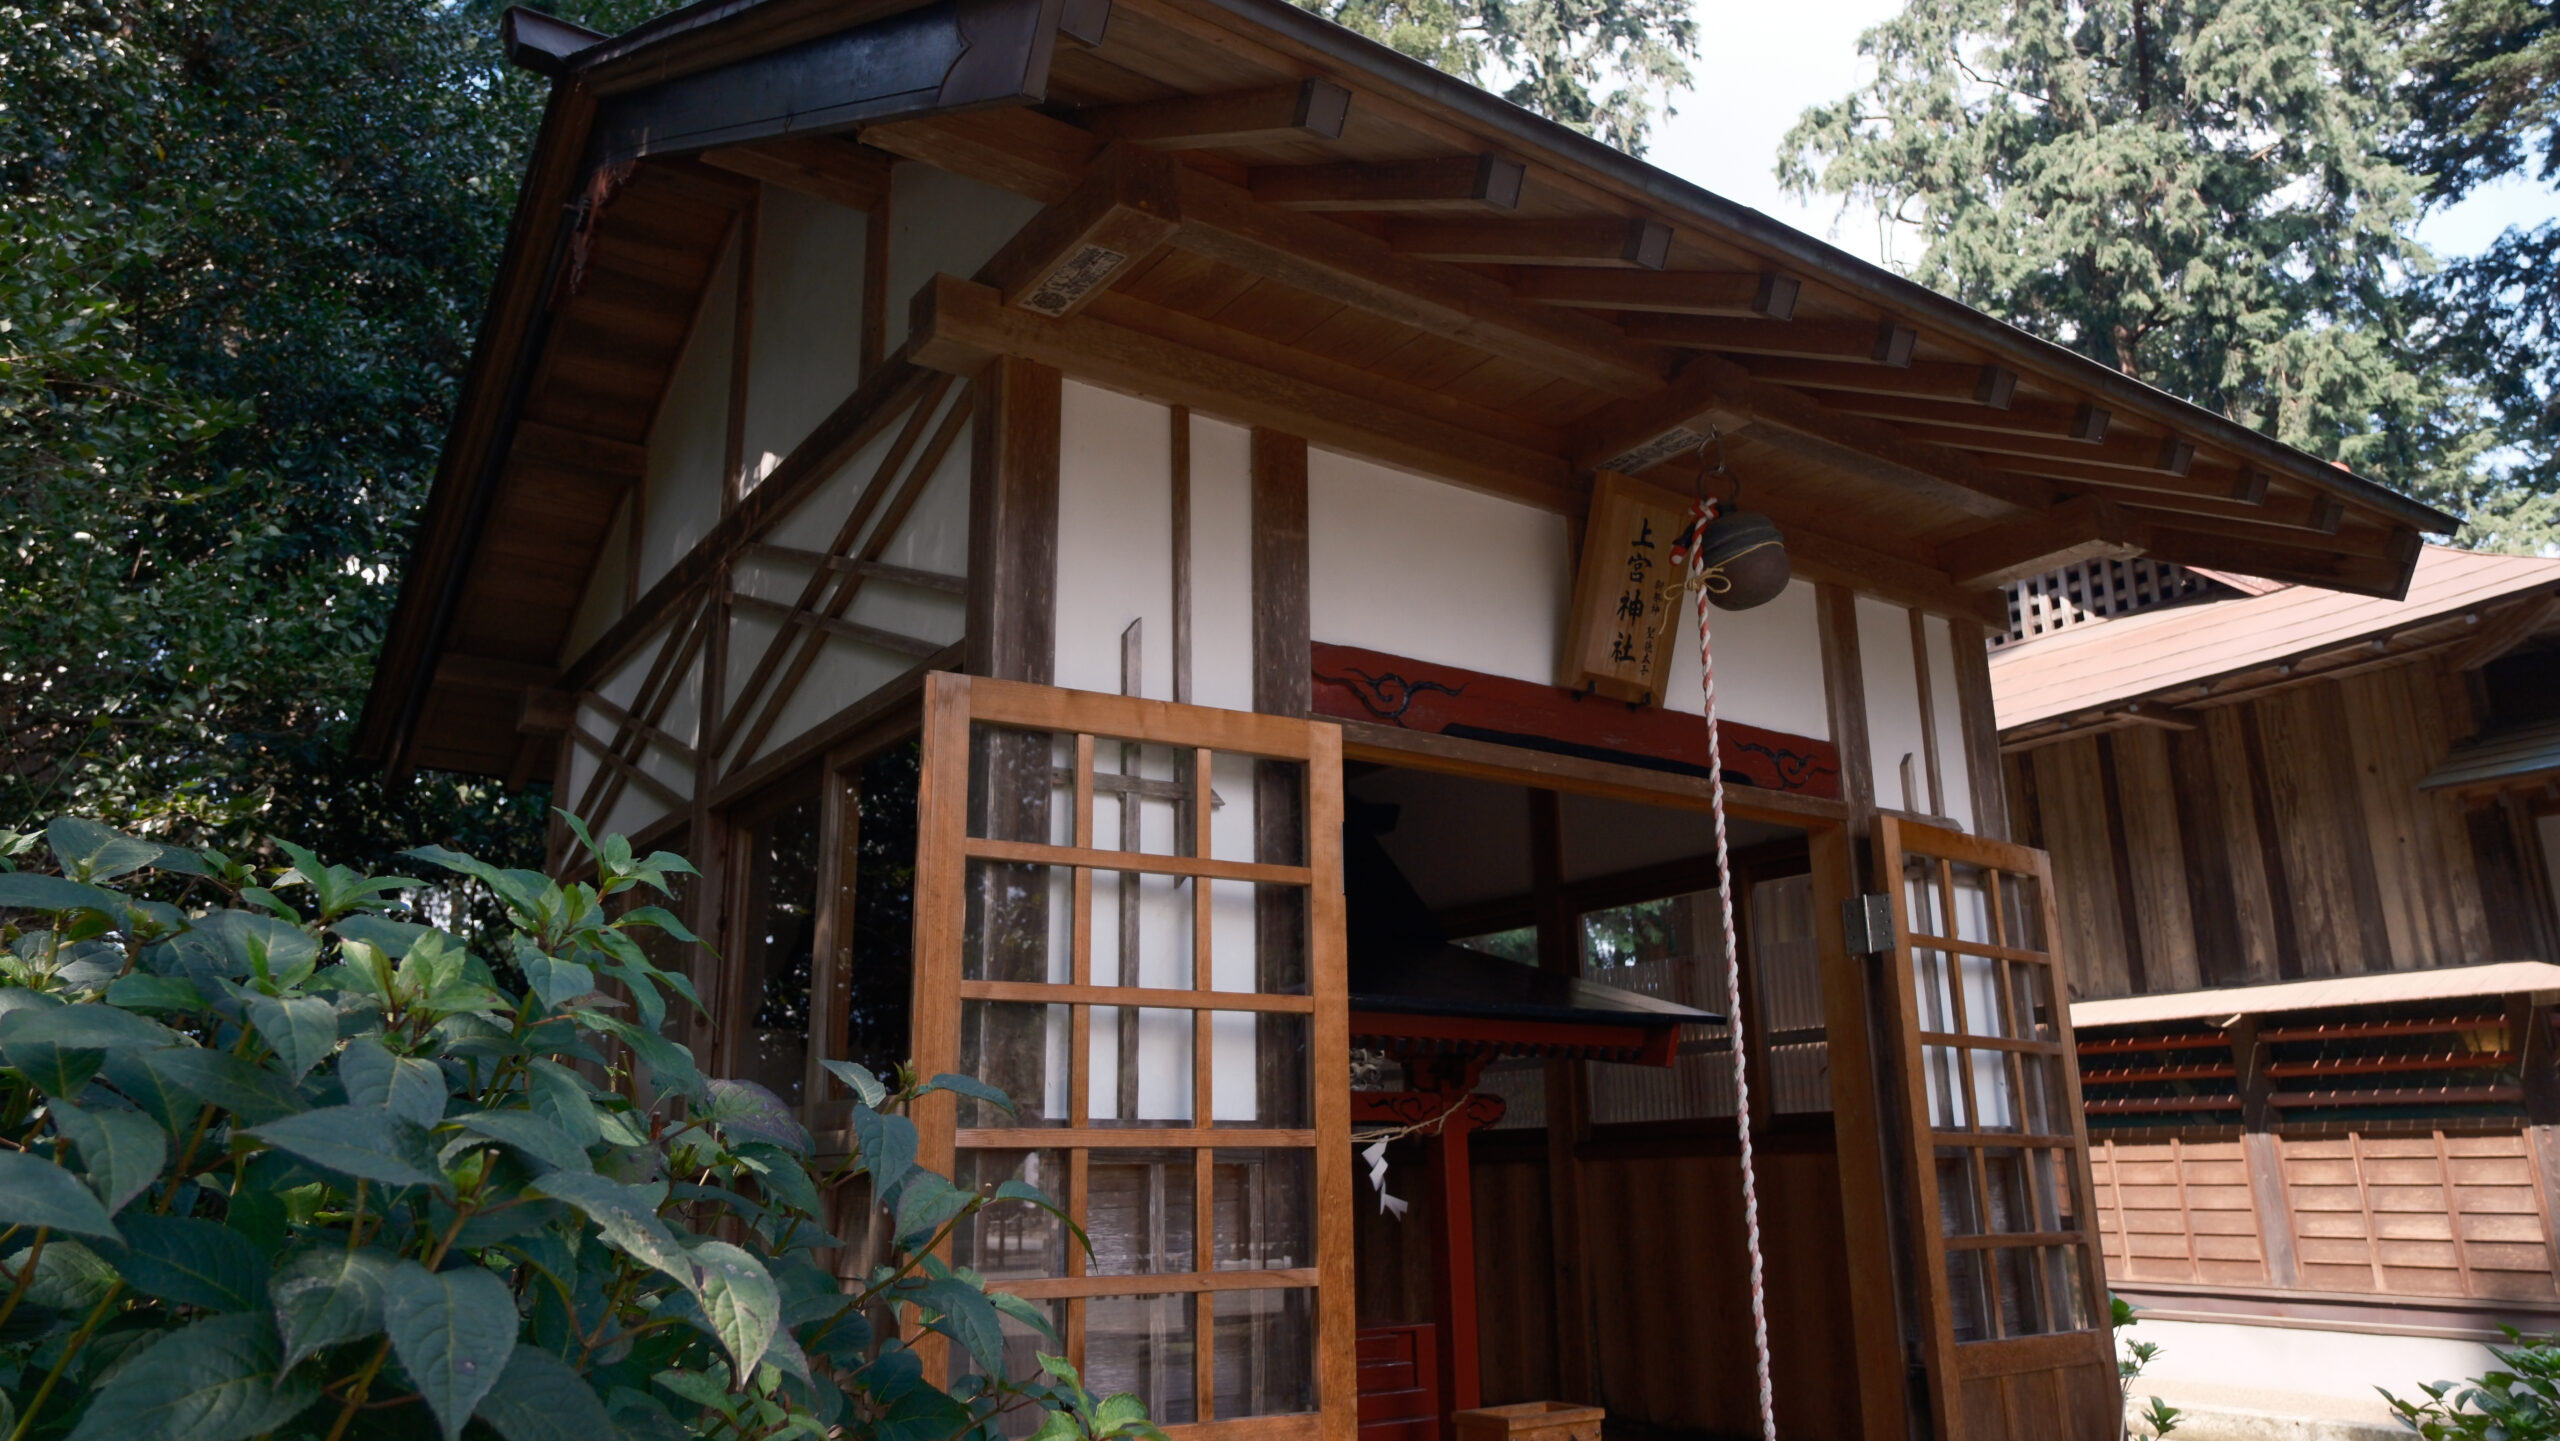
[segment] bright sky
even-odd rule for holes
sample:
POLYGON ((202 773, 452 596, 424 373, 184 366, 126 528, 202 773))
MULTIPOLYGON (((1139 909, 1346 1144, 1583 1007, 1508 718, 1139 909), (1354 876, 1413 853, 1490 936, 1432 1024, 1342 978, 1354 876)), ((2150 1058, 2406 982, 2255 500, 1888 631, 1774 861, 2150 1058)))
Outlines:
MULTIPOLYGON (((1678 114, 1656 130, 1647 160, 1719 194, 1784 221, 1871 261, 1883 259, 1876 224, 1865 213, 1840 217, 1836 198, 1825 196, 1805 205, 1781 193, 1774 171, 1779 142, 1806 107, 1845 96, 1866 77, 1856 46, 1859 33, 1900 10, 1899 0, 1697 0, 1707 53, 1692 64, 1696 87, 1673 101, 1678 114)), ((2425 220, 2419 235, 2441 255, 2476 253, 2508 225, 2530 225, 2560 216, 2560 196, 2551 187, 2509 179, 2425 220)))

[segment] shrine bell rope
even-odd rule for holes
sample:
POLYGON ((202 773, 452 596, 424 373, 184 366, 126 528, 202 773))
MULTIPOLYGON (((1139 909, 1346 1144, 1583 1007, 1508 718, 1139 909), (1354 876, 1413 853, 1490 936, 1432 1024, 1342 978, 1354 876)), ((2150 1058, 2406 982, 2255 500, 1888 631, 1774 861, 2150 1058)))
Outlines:
MULTIPOLYGON (((1711 595, 1723 593, 1731 585, 1720 566, 1710 569, 1705 560, 1707 535, 1719 512, 1715 500, 1701 496, 1692 506, 1689 523, 1671 550, 1671 560, 1687 572, 1679 589, 1695 592, 1715 846, 1717 882, 1731 1030, 1730 1048, 1749 1271, 1759 1411, 1763 1441, 1776 1441, 1769 1341, 1765 1307, 1763 1255, 1757 1198, 1735 920, 1732 900, 1723 772, 1716 721, 1716 696, 1709 613, 1711 595)), ((1655 625, 1661 627, 1670 610, 1667 593, 1656 610, 1655 625)))

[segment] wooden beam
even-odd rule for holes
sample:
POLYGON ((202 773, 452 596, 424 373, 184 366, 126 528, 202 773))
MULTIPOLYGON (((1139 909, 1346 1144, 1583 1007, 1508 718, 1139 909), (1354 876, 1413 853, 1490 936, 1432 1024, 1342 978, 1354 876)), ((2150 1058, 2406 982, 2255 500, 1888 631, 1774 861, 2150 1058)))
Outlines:
POLYGON ((682 808, 690 804, 689 799, 633 762, 618 754, 583 728, 573 724, 566 732, 569 738, 595 756, 605 768, 615 773, 628 783, 637 786, 672 808, 682 808))
POLYGON ((2193 468, 2196 447, 2179 437, 2121 433, 2095 444, 2066 437, 1909 423, 1902 430, 1914 439, 2004 455, 2061 461, 2076 466, 2097 466, 2183 477, 2193 468))
POLYGON ((1779 523, 1793 576, 1816 584, 1845 587, 1922 612, 2006 627, 2006 597, 1998 591, 1960 588, 1930 563, 1907 555, 1890 554, 1819 531, 1818 516, 1784 502, 1772 503, 1755 498, 1753 504, 1779 523))
POLYGON ((2265 474, 2214 462, 2191 467, 2182 475, 2140 467, 2084 463, 2070 459, 2001 453, 2016 447, 2004 446, 1983 458, 1994 469, 2053 480, 2161 494, 2223 500, 2247 509, 2263 502, 2267 494, 2265 474))
POLYGON ((2370 595, 2389 600, 2402 600, 2423 539, 2414 531, 2389 531, 2379 556, 2303 547, 2300 536, 2278 528, 2225 523, 2207 531, 2171 524, 2175 517, 2151 516, 2152 556, 2183 564, 2370 595))
POLYGON ((997 288, 1006 303, 1055 319, 1074 312, 1168 241, 1179 224, 1180 209, 1170 160, 1117 144, 1099 158, 1073 193, 1032 217, 977 273, 978 282, 997 288))
MULTIPOLYGON (((973 375, 969 589, 964 633, 969 674, 1046 685, 1054 675, 1063 375, 1056 367, 1029 356, 1002 353, 961 371, 973 375)), ((1046 326, 1058 324, 1002 309, 991 289, 969 286, 988 311, 1046 326)), ((934 347, 937 335, 920 314, 911 342, 921 351, 934 347)), ((946 275, 938 284, 961 285, 946 275)))
POLYGON ((813 627, 826 633, 882 649, 919 658, 932 655, 942 649, 942 644, 808 610, 797 609, 789 604, 746 593, 733 593, 730 599, 735 607, 778 617, 785 627, 800 626, 813 627))
POLYGON ((891 158, 882 152, 843 138, 781 138, 750 146, 714 148, 699 157, 709 165, 866 213, 878 207, 887 198, 891 158))
POLYGON ((1422 259, 1470 263, 1499 263, 1589 267, 1617 267, 1658 270, 1666 264, 1673 232, 1669 225, 1654 219, 1598 217, 1560 220, 1404 220, 1391 223, 1386 238, 1395 253, 1422 259))
POLYGON ((1904 395, 1845 393, 1826 403, 1839 411, 1879 419, 1967 429, 2050 436, 2088 444, 2104 441, 2112 421, 2112 412, 2091 403, 2014 398, 2007 407, 1997 409, 1979 404, 1904 395))
POLYGON ((1351 104, 1351 91, 1329 80, 1312 78, 1289 85, 1207 95, 1184 95, 1159 100, 1088 108, 1074 115, 1076 122, 1105 140, 1128 141, 1164 151, 1338 140, 1351 104))
POLYGON ((1312 710, 1312 688, 1308 529, 1308 448, 1306 439, 1257 425, 1250 434, 1250 544, 1252 609, 1251 628, 1254 710, 1269 714, 1305 716, 1312 710))
POLYGON ((741 547, 741 554, 800 565, 818 567, 924 589, 953 594, 966 593, 966 577, 798 547, 751 541, 741 547))
POLYGON ((1602 468, 1637 471, 1696 444, 1710 425, 1746 433, 1762 442, 1900 488, 1917 490, 1972 514, 2000 520, 2050 507, 2051 487, 2029 478, 1999 476, 1959 450, 1912 442, 1889 425, 1839 413, 1787 387, 1765 383, 1721 356, 1693 356, 1671 385, 1658 395, 1602 407, 1569 433, 1567 457, 1579 473, 1602 468))
POLYGON ((531 419, 520 419, 516 424, 509 453, 509 464, 535 463, 629 479, 646 473, 647 446, 531 419))
POLYGON ((1592 317, 1518 301, 1498 282, 1460 267, 1403 257, 1375 237, 1338 222, 1261 205, 1242 189, 1186 167, 1180 174, 1183 226, 1172 242, 1180 249, 1432 333, 1523 361, 1621 396, 1644 396, 1660 390, 1671 359, 1664 351, 1631 342, 1615 327, 1592 317))
POLYGON ((2458 672, 2475 671, 2508 654, 2534 636, 2560 612, 2560 596, 2546 593, 2529 597, 2499 613, 2478 636, 2457 649, 2448 659, 2449 667, 2458 672))
POLYGON ((582 706, 594 710, 623 729, 632 732, 665 749, 691 767, 696 762, 696 751, 692 745, 633 714, 599 693, 590 690, 574 697, 569 719, 562 728, 574 726, 575 707, 582 706))
POLYGON ((1774 272, 1674 271, 1621 270, 1572 266, 1541 266, 1516 269, 1504 278, 1516 297, 1571 307, 1709 316, 1754 317, 1783 321, 1791 318, 1802 286, 1796 278, 1774 272))
POLYGON ((2129 558, 2143 553, 2148 538, 2145 525, 2115 501, 2097 497, 2082 497, 2062 503, 2033 519, 1960 537, 1935 547, 1933 559, 1962 588, 1990 588, 2087 560, 2129 558))
POLYGON ((1500 155, 1487 153, 1416 160, 1257 168, 1250 172, 1249 189, 1255 201, 1293 210, 1383 212, 1508 211, 1517 209, 1525 181, 1525 165, 1500 155))
POLYGON ((1806 389, 1847 391, 1882 396, 1908 396, 2002 409, 2012 406, 2018 377, 2014 371, 1994 364, 1915 363, 1907 368, 1888 370, 1865 364, 1768 356, 1747 361, 1748 372, 1761 379, 1806 389))
POLYGON ((448 652, 438 660, 432 682, 433 688, 515 692, 552 686, 559 676, 556 669, 546 665, 452 652, 448 652))
POLYGON ((1636 312, 1627 317, 1623 329, 1631 339, 1729 353, 1855 361, 1896 369, 1910 366, 1917 339, 1917 330, 1895 321, 1791 321, 1782 325, 1766 319, 1731 319, 1697 315, 1665 315, 1636 312))
POLYGON ((1049 204, 1069 195, 1105 142, 1082 128, 1023 107, 1005 107, 872 125, 862 130, 864 144, 1049 204))
POLYGON ((1057 322, 999 305, 994 291, 943 275, 920 291, 912 335, 922 364, 969 374, 995 355, 1013 355, 1069 370, 1090 381, 1256 425, 1290 431, 1327 445, 1421 473, 1559 510, 1571 509, 1576 492, 1561 459, 1420 416, 1366 394, 1339 391, 1087 316, 1057 322))

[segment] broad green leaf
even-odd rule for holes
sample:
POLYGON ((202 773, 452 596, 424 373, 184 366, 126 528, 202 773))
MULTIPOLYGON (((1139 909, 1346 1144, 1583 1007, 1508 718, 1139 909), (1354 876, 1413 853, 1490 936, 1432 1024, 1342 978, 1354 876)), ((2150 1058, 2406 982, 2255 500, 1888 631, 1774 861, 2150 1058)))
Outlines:
POLYGON ((498 1381, 480 1403, 476 1415, 499 1433, 504 1441, 611 1441, 615 1428, 602 1403, 580 1374, 557 1356, 532 1345, 517 1344, 498 1381))
POLYGON ((90 1403, 69 1441, 236 1441, 281 1427, 318 1397, 317 1378, 279 1375, 280 1345, 269 1319, 264 1314, 234 1314, 199 1321, 172 1334, 121 1369, 90 1403))
POLYGON ((337 1013, 330 1001, 317 997, 272 997, 252 994, 243 1000, 251 1022, 296 1081, 326 1059, 337 1043, 337 1013))
MULTIPOLYGON (((107 1261, 79 1242, 58 1236, 51 1238, 37 1263, 36 1271, 26 1290, 25 1303, 63 1314, 82 1314, 94 1307, 121 1278, 107 1261)), ((27 1249, 21 1249, 1 1264, 13 1278, 24 1271, 27 1249)))
POLYGON ((87 910, 97 911, 115 919, 122 919, 125 904, 114 893, 60 877, 13 872, 0 873, 0 909, 15 909, 59 913, 87 910))
POLYGON ((763 1142, 750 1142, 737 1147, 737 1153, 741 1159, 752 1163, 758 1187, 768 1200, 779 1201, 812 1217, 822 1216, 822 1201, 803 1161, 792 1153, 763 1142))
POLYGON ((441 1186, 445 1178, 434 1167, 423 1129, 409 1119, 377 1106, 341 1105, 309 1111, 250 1129, 249 1134, 308 1162, 339 1173, 397 1187, 414 1185, 441 1186))
POLYGON ((836 1060, 826 1060, 821 1063, 827 1071, 845 1083, 863 1107, 877 1107, 887 1095, 887 1088, 869 1069, 855 1062, 836 1060))
POLYGON ((123 1247, 103 1246, 100 1251, 136 1291, 171 1303, 232 1312, 266 1309, 268 1262, 250 1239, 219 1221, 138 1213, 125 1217, 120 1226, 126 1239, 123 1247))
POLYGON ((938 1313, 930 1326, 957 1341, 989 1374, 1000 1374, 1004 1363, 1004 1341, 997 1311, 981 1288, 946 1275, 929 1280, 921 1289, 906 1296, 931 1312, 938 1313))
POLYGON ((326 1347, 369 1336, 383 1329, 384 1292, 393 1266, 389 1260, 373 1250, 347 1251, 342 1245, 324 1244, 295 1258, 268 1286, 284 1347, 287 1370, 326 1347))
POLYGON ((356 914, 343 917, 332 923, 331 929, 343 938, 370 945, 395 958, 404 956, 417 939, 434 928, 370 914, 356 914))
POLYGON ((470 1113, 453 1118, 465 1129, 508 1145, 555 1169, 588 1171, 593 1168, 587 1154, 558 1127, 530 1111, 508 1110, 470 1113))
POLYGON ((675 1091, 696 1100, 707 1100, 709 1091, 688 1049, 643 1027, 591 1010, 579 1010, 572 1014, 583 1024, 623 1041, 649 1070, 651 1078, 661 1089, 675 1091))
POLYGON ((1082 1441, 1081 1429, 1071 1415, 1064 1411, 1052 1410, 1044 1413, 1041 1424, 1028 1441, 1082 1441))
POLYGON ((157 1179, 168 1156, 168 1136, 157 1124, 139 1113, 101 1108, 93 1111, 59 1100, 49 1107, 59 1131, 74 1144, 82 1172, 112 1215, 157 1179))
POLYGON ((384 1323, 401 1366, 429 1404, 448 1441, 457 1441, 473 1412, 498 1381, 513 1353, 519 1326, 513 1298, 505 1282, 487 1270, 468 1264, 443 1272, 430 1272, 416 1262, 402 1261, 390 1271, 384 1297, 384 1323))
POLYGON ((918 1131, 907 1117, 881 1113, 859 1105, 849 1113, 864 1170, 871 1176, 875 1195, 888 1196, 914 1168, 919 1146, 918 1131))
POLYGON ((961 1190, 941 1176, 930 1171, 915 1171, 901 1189, 896 1204, 893 1234, 902 1245, 919 1244, 963 1211, 975 1199, 972 1193, 961 1190))
POLYGON ((581 1076, 555 1061, 537 1059, 528 1066, 528 1099, 534 1113, 552 1122, 582 1149, 599 1143, 603 1136, 598 1111, 581 1076))
POLYGON ((653 1398, 626 1387, 617 1387, 607 1396, 607 1406, 620 1441, 695 1441, 695 1434, 680 1424, 653 1398))
MULTIPOLYGON (((106 1051, 65 1047, 43 1042, 22 1041, 0 1056, 9 1065, 50 1098, 62 1099, 82 1094, 108 1057, 106 1051)), ((94 1009, 86 1005, 76 1009, 94 1009)))
POLYGON ((109 1005, 87 1004, 36 1010, 16 1010, 0 1016, 0 1050, 31 1042, 106 1052, 122 1050, 147 1051, 181 1044, 181 1038, 167 1027, 109 1005))
POLYGON ((627 1186, 592 1173, 558 1171, 536 1179, 528 1189, 579 1208, 599 1228, 608 1244, 677 1281, 689 1292, 699 1288, 695 1267, 655 1209, 664 1192, 662 1187, 627 1186))
POLYGON ((46 828, 46 840, 66 875, 93 882, 109 880, 159 863, 163 849, 158 844, 126 836, 90 819, 65 816, 53 819, 46 828))
POLYGON ((109 985, 105 996, 110 1005, 129 1010, 144 1010, 186 1014, 206 1010, 207 1003, 198 988, 185 978, 138 973, 120 976, 109 985))
POLYGON ((537 997, 548 1010, 557 1010, 596 989, 596 975, 590 967, 548 955, 528 942, 518 944, 514 959, 537 997))
POLYGON ((1107 1435, 1127 1426, 1143 1424, 1149 1419, 1143 1401, 1132 1393, 1115 1393, 1102 1401, 1095 1410, 1094 1429, 1098 1435, 1107 1435))
POLYGON ((1024 1297, 1008 1292, 989 1292, 988 1299, 999 1313, 1009 1316, 1048 1337, 1054 1342, 1060 1339, 1048 1312, 1044 1307, 1024 1297))
POLYGON ((707 1083, 712 1101, 706 1117, 734 1141, 761 1140, 805 1156, 812 1152, 815 1146, 807 1130, 795 1119, 789 1106, 767 1088, 748 1080, 714 1079, 707 1083))
POLYGON ((274 916, 245 911, 227 910, 211 913, 198 922, 190 936, 208 941, 216 948, 229 978, 238 979, 258 973, 281 984, 292 984, 308 976, 317 964, 320 948, 318 940, 297 925, 274 916))
POLYGON ((781 1316, 781 1297, 774 1280, 755 1257, 731 1243, 714 1241, 696 1247, 690 1255, 701 1268, 700 1302, 712 1329, 732 1358, 735 1375, 751 1376, 771 1344, 781 1316))
POLYGON ((973 1098, 997 1108, 1008 1115, 1016 1113, 1012 1099, 999 1089, 973 1077, 951 1073, 943 1073, 935 1076, 918 1088, 918 1095, 938 1090, 942 1090, 973 1098))
POLYGON ((633 908, 620 917, 619 924, 625 927, 647 926, 656 927, 678 943, 699 944, 699 939, 676 916, 662 907, 650 905, 633 908))
POLYGON ((122 1239, 107 1210, 96 1196, 69 1171, 24 1151, 0 1151, 0 1223, 49 1227, 53 1230, 117 1241, 122 1239))
POLYGON ((109 1056, 102 1074, 116 1089, 171 1134, 184 1134, 191 1130, 204 1101, 170 1076, 145 1063, 150 1053, 122 1053, 109 1056))
POLYGON ((432 1126, 442 1119, 447 1103, 447 1087, 443 1071, 431 1062, 395 1055, 370 1037, 350 1041, 337 1062, 339 1077, 350 1104, 382 1108, 422 1126, 432 1126))
MULTIPOLYGON (((303 1109, 303 1103, 281 1077, 234 1055, 202 1048, 176 1047, 140 1054, 139 1062, 172 1090, 235 1113, 238 1118, 252 1125, 290 1115, 303 1109)), ((116 1068, 110 1065, 109 1079, 117 1079, 116 1068)))

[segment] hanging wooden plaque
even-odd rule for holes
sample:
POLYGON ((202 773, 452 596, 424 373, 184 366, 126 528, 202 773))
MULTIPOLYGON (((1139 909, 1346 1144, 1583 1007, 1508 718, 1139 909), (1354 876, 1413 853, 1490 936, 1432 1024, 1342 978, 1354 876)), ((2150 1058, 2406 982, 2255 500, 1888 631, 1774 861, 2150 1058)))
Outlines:
POLYGON ((1560 685, 1629 702, 1652 703, 1661 692, 1680 629, 1660 612, 1682 601, 1670 551, 1687 520, 1690 504, 1676 494, 1614 471, 1597 471, 1584 535, 1560 685))

